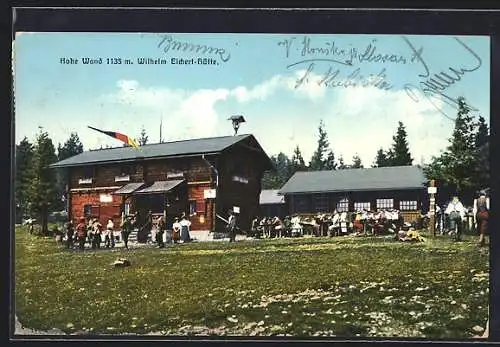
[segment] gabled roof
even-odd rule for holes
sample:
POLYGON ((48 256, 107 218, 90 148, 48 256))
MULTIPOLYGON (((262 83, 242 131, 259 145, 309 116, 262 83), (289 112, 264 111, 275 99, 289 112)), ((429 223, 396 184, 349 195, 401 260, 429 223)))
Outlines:
POLYGON ((279 190, 262 190, 260 196, 260 203, 261 205, 268 204, 283 204, 284 202, 284 196, 278 194, 279 190))
POLYGON ((327 192, 367 191, 388 190, 397 190, 420 189, 424 188, 426 184, 426 179, 422 169, 418 166, 398 166, 394 167, 369 168, 357 169, 350 169, 330 171, 297 172, 290 178, 280 190, 278 194, 322 193, 327 192))
POLYGON ((140 146, 138 150, 132 147, 121 147, 106 149, 87 151, 77 155, 55 163, 49 166, 55 168, 75 166, 81 166, 91 164, 98 164, 133 161, 140 159, 155 159, 173 157, 179 157, 206 154, 217 154, 234 145, 247 139, 254 138, 253 135, 247 134, 242 135, 218 137, 194 139, 170 142, 140 146))

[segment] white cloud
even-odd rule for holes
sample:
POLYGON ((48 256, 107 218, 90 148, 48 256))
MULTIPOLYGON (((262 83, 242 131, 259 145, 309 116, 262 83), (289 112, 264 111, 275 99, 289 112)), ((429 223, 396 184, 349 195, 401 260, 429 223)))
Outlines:
MULTIPOLYGON (((143 124, 152 142, 158 140, 160 115, 163 115, 163 137, 172 140, 221 135, 221 121, 227 122, 217 111, 217 103, 234 100, 241 104, 242 109, 252 110, 252 101, 273 101, 269 107, 259 107, 257 111, 265 123, 251 122, 246 123, 244 132, 254 133, 270 156, 282 151, 291 156, 294 146, 299 145, 307 162, 315 149, 319 119, 325 120, 330 143, 337 156, 343 155, 345 162, 350 163, 353 155, 359 155, 366 167, 371 165, 379 147, 389 148, 399 120, 405 123, 410 149, 416 163, 420 162, 422 157, 427 160, 443 148, 451 132, 452 124, 438 113, 430 103, 422 102, 416 103, 402 91, 383 91, 374 87, 326 88, 315 82, 318 76, 311 74, 309 83, 305 83, 296 88, 296 82, 306 71, 301 71, 289 77, 277 75, 252 87, 239 86, 233 89, 206 89, 189 91, 175 89, 146 87, 133 80, 122 80, 117 83, 117 92, 103 96, 103 102, 119 106, 123 127, 140 129, 143 124), (285 102, 294 104, 293 111, 282 111, 273 97, 286 97, 284 91, 300 99, 287 98, 285 102)), ((102 127, 114 127, 111 120, 102 127)))

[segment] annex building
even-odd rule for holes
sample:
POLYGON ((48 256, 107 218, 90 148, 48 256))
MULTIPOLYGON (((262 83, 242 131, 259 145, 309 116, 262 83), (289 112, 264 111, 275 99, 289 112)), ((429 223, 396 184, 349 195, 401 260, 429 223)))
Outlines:
POLYGON ((398 209, 406 221, 412 220, 428 207, 427 182, 421 167, 417 166, 398 166, 394 167, 351 169, 328 171, 296 172, 283 186, 278 193, 284 195, 288 214, 330 213, 335 210, 350 212, 365 210, 375 211, 385 209, 398 209))

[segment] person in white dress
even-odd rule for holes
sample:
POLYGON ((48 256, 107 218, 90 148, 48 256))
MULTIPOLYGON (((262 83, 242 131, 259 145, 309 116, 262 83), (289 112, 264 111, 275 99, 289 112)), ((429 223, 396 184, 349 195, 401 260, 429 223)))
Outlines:
POLYGON ((191 241, 190 234, 190 229, 191 223, 187 218, 186 216, 183 216, 182 220, 180 221, 181 231, 181 241, 184 243, 190 242, 191 241))
POLYGON ((448 215, 450 223, 449 226, 449 231, 455 235, 455 241, 460 241, 460 237, 462 232, 462 223, 465 217, 466 211, 458 196, 454 195, 452 199, 448 205, 444 213, 448 215))

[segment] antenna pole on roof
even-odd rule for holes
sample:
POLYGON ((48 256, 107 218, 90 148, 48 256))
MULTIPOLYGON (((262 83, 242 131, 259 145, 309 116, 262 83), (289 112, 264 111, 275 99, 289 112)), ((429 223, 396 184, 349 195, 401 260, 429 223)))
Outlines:
POLYGON ((234 115, 227 119, 232 121, 232 123, 234 131, 235 131, 234 136, 236 136, 239 129, 240 123, 246 122, 243 116, 241 115, 234 115))

